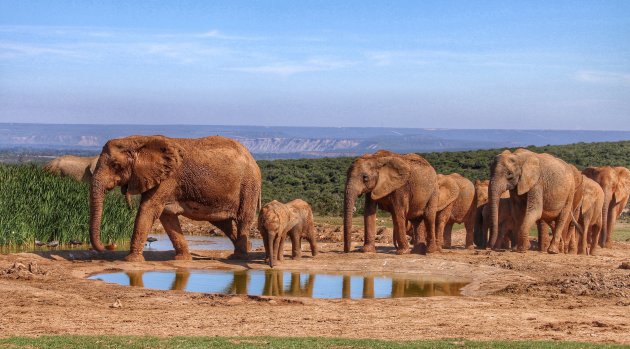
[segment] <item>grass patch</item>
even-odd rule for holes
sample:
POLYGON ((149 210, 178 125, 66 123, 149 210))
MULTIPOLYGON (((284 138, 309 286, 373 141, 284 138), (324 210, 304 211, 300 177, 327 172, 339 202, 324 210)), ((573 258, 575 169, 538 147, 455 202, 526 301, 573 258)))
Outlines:
POLYGON ((316 338, 247 337, 175 337, 167 338, 145 337, 101 336, 45 336, 36 338, 16 337, 0 340, 0 348, 26 348, 67 349, 80 348, 84 349, 143 348, 176 348, 181 349, 204 348, 392 348, 396 349, 411 348, 526 348, 547 348, 551 349, 560 348, 622 348, 622 345, 569 342, 534 341, 471 341, 456 339, 429 341, 394 341, 359 339, 316 338))
MULTIPOLYGON (((71 240, 89 242, 89 187, 86 183, 78 182, 70 178, 61 178, 44 172, 41 167, 34 165, 0 165, 0 246, 21 246, 34 244, 34 240, 47 241, 55 240, 65 243, 71 240)), ((101 239, 106 242, 110 240, 115 241, 128 240, 131 235, 135 218, 135 212, 129 209, 120 191, 114 190, 107 195, 104 205, 101 239)))

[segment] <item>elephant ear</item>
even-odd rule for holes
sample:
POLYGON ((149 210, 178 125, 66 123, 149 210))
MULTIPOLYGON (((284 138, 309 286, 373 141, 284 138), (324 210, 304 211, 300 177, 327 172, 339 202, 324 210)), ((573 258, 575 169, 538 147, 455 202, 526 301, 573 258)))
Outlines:
POLYGON ((456 182, 449 177, 440 175, 438 179, 439 192, 438 205, 438 211, 442 210, 456 200, 459 194, 459 188, 456 182))
POLYGON ((615 203, 618 204, 622 201, 623 198, 627 197, 630 192, 630 170, 624 167, 616 167, 618 180, 617 185, 614 191, 615 203))
POLYGON ((540 172, 541 172, 539 159, 535 156, 526 156, 521 169, 521 175, 517 185, 517 191, 518 195, 522 195, 530 191, 538 182, 540 178, 540 172))
POLYGON ((132 153, 133 159, 131 174, 128 186, 128 192, 133 194, 142 193, 156 186, 171 175, 182 163, 183 149, 172 141, 163 137, 151 137, 145 143, 140 142, 138 148, 132 153))
POLYGON ((377 200, 389 194, 395 190, 403 186, 408 181, 411 169, 405 160, 397 157, 390 156, 379 159, 378 180, 371 194, 372 199, 377 200))

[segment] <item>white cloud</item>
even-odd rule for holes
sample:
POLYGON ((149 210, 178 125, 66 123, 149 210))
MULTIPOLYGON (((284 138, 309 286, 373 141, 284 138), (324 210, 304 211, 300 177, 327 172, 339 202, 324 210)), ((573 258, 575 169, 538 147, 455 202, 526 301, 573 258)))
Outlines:
POLYGON ((252 73, 273 74, 287 76, 295 74, 307 72, 326 71, 344 68, 356 64, 348 61, 335 61, 320 59, 310 59, 303 62, 287 62, 256 66, 232 68, 228 70, 252 73))
POLYGON ((599 71, 589 70, 578 71, 575 75, 575 79, 582 82, 600 84, 617 84, 630 85, 630 73, 614 72, 599 71))

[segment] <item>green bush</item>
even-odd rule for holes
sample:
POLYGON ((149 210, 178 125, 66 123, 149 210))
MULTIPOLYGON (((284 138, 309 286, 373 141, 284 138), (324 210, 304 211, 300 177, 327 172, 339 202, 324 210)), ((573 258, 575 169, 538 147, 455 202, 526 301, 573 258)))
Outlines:
MULTIPOLYGON (((45 241, 56 240, 63 243, 72 240, 89 242, 89 201, 89 185, 67 178, 62 178, 46 173, 37 165, 0 165, 0 245, 17 245, 32 244, 36 240, 45 241)), ((119 192, 113 191, 107 195, 104 206, 102 230, 101 238, 104 242, 126 240, 131 236, 136 215, 127 206, 123 196, 119 192)))

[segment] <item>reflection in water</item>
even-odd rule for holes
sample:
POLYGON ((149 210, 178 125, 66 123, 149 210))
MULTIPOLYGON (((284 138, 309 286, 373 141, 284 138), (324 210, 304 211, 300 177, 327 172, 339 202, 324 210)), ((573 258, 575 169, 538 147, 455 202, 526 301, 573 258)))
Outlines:
POLYGON ((89 278, 126 285, 159 289, 230 294, 304 297, 315 298, 389 298, 443 296, 459 296, 461 288, 468 282, 435 277, 423 278, 418 276, 394 274, 385 275, 339 274, 309 273, 274 269, 268 270, 241 270, 237 271, 219 270, 199 270, 179 269, 175 271, 129 271, 122 273, 107 273, 95 275, 89 278))

